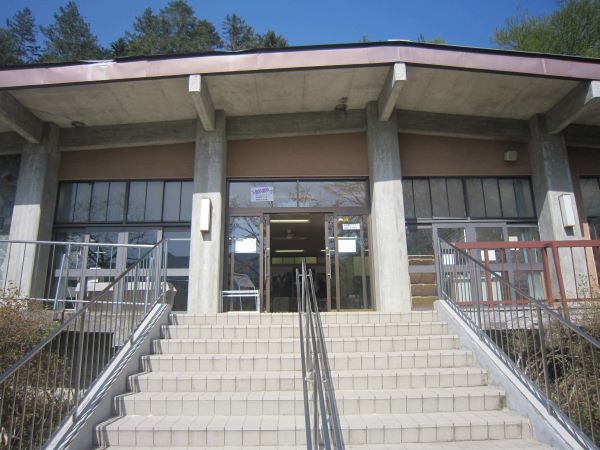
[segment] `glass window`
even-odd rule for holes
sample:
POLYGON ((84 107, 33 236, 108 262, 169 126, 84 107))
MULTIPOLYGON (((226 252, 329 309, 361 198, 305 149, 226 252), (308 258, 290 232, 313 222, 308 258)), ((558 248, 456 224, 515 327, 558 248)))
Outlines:
POLYGON ((183 181, 182 184, 181 200, 180 221, 185 222, 190 222, 192 214, 193 188, 193 181, 183 181))
POLYGON ((90 203, 92 187, 92 183, 77 183, 77 190, 75 200, 73 219, 74 222, 89 222, 90 203))
POLYGON ((498 187, 498 182, 496 178, 483 178, 482 181, 483 192, 485 203, 486 217, 491 218, 498 218, 502 217, 502 212, 498 187))
POLYGON ((179 221, 180 213, 181 189, 181 182, 175 181, 177 182, 166 182, 164 188, 163 220, 166 222, 174 222, 179 221))
POLYGON ((415 213, 412 180, 404 178, 402 182, 403 196, 404 203, 405 217, 411 219, 416 218, 415 213))
POLYGON ((367 189, 365 180, 359 180, 355 181, 298 181, 298 207, 356 207, 367 206, 367 189))
POLYGON ((417 218, 432 217, 431 200, 429 188, 429 184, 427 179, 413 179, 413 189, 415 209, 415 214, 417 218))
MULTIPOLYGON (((92 245, 89 246, 87 265, 87 269, 115 269, 117 265, 116 261, 117 257, 117 247, 104 245, 92 245)), ((89 236, 89 243, 110 244, 118 244, 118 232, 92 232, 89 236)))
POLYGON ((57 211, 56 218, 56 222, 63 223, 68 223, 72 221, 72 217, 74 209, 77 184, 73 183, 63 183, 60 187, 59 191, 57 211))
POLYGON ((468 213, 470 217, 480 217, 478 218, 486 217, 485 206, 485 202, 484 200, 481 179, 477 178, 467 178, 466 181, 466 187, 468 203, 469 212, 468 213))
POLYGON ((110 182, 109 193, 109 201, 107 211, 107 221, 112 222, 122 222, 124 215, 125 200, 126 188, 126 182, 110 182))
POLYGON ((146 191, 147 183, 144 181, 136 181, 130 183, 128 207, 127 220, 133 222, 142 222, 144 219, 144 213, 146 201, 146 191))
POLYGON ((407 242, 407 249, 409 257, 409 263, 414 262, 415 258, 410 257, 425 256, 432 256, 434 253, 433 247, 432 232, 432 228, 418 228, 415 226, 406 226, 407 242))
POLYGON ((600 187, 598 178, 581 178, 580 182, 582 198, 585 211, 587 217, 600 217, 600 187))
POLYGON ((448 193, 449 211, 449 217, 458 217, 462 218, 466 217, 466 211, 464 191, 463 186, 462 179, 458 178, 447 178, 446 181, 448 193))
POLYGON ((163 200, 163 191, 164 181, 147 181, 146 198, 144 220, 147 222, 157 222, 161 221, 163 200))
POLYGON ((503 215, 505 217, 518 217, 517 207, 515 194, 514 181, 513 179, 499 179, 499 188, 502 207, 503 215))
MULTIPOLYGON (((128 244, 141 245, 151 245, 158 242, 158 230, 145 230, 143 231, 130 231, 128 234, 128 244)), ((150 249, 146 248, 127 248, 127 265, 128 267, 145 254, 150 249)))
POLYGON ((523 217, 532 218, 536 216, 534 209, 532 194, 530 183, 528 179, 515 179, 515 193, 517 204, 517 208, 519 217, 523 217))
POLYGON ((430 181, 431 196, 432 202, 432 209, 433 217, 449 217, 450 213, 449 210, 448 193, 445 178, 431 178, 430 181))
POLYGON ((89 221, 94 222, 105 222, 107 218, 107 214, 109 194, 109 182, 94 182, 92 189, 92 196, 89 221))
POLYGON ((164 231, 163 235, 164 239, 168 240, 167 247, 167 268, 189 268, 190 246, 190 230, 178 230, 176 231, 164 231))

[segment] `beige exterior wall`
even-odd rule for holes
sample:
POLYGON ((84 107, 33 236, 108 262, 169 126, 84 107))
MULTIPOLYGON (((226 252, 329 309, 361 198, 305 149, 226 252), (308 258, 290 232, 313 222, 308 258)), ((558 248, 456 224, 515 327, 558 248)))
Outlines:
POLYGON ((62 153, 59 179, 63 181, 70 180, 100 180, 123 179, 170 179, 193 178, 194 156, 194 143, 169 145, 77 151, 66 152, 62 153))
POLYGON ((349 133, 343 134, 291 137, 245 140, 234 140, 228 142, 228 154, 227 177, 326 177, 349 176, 369 176, 365 133, 349 133))
POLYGON ((523 143, 499 142, 484 140, 405 134, 399 134, 399 141, 400 154, 403 176, 526 176, 531 174, 527 145, 523 143), (508 150, 518 150, 518 158, 517 162, 504 162, 504 153, 508 150))

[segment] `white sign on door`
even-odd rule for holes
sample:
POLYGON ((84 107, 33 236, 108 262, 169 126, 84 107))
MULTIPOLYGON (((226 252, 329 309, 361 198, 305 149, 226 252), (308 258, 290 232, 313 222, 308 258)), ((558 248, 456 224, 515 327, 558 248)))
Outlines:
POLYGON ((264 186, 262 187, 251 187, 251 202, 272 202, 274 199, 274 186, 264 186))

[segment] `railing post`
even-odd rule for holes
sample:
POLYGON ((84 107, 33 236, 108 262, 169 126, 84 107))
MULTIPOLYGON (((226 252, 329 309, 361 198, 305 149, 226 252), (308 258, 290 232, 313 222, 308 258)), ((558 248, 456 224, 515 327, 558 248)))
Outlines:
POLYGON ((548 303, 550 307, 554 307, 554 297, 552 285, 551 274, 548 257, 547 251, 548 247, 544 246, 541 250, 543 266, 543 274, 544 284, 546 292, 546 296, 548 303))
POLYGON ((561 304, 563 309, 563 314, 566 319, 569 320, 569 312, 563 278, 562 273, 562 268, 560 262, 560 258, 557 246, 555 242, 551 242, 551 247, 553 256, 554 266, 557 278, 560 295, 561 304))
POLYGON ((76 371, 76 380, 74 398, 75 407, 73 415, 75 421, 77 418, 77 407, 79 406, 80 398, 80 394, 82 383, 83 363, 83 359, 85 339, 84 337, 85 333, 85 322, 87 310, 81 314, 79 330, 75 332, 79 332, 79 337, 76 341, 78 344, 77 354, 75 363, 77 368, 76 371))
POLYGON ((552 413, 550 403, 550 385, 548 369, 547 351, 546 346, 544 325, 540 306, 536 304, 537 318, 539 326, 540 340, 540 349, 542 361, 544 380, 544 386, 546 398, 545 400, 546 408, 551 415, 552 413))

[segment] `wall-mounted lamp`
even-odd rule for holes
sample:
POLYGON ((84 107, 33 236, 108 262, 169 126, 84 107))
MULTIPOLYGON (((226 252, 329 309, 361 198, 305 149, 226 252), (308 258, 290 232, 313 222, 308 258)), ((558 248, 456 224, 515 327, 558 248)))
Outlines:
POLYGON ((504 152, 504 161, 507 162, 516 162, 518 159, 518 151, 516 150, 508 150, 504 152))
POLYGON ((200 201, 200 216, 199 225, 200 231, 205 232, 210 231, 211 213, 211 202, 209 198, 201 198, 200 201))
POLYGON ((572 199, 571 195, 567 194, 561 194, 559 197, 559 201, 562 219, 564 229, 565 228, 570 228, 575 227, 576 223, 575 218, 575 213, 572 199))

